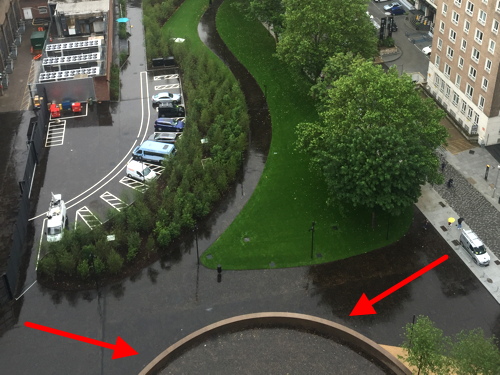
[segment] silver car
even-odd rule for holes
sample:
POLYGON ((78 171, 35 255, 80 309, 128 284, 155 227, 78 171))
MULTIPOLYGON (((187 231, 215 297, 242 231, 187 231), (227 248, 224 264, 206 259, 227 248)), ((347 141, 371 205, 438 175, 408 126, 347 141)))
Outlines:
POLYGON ((179 104, 181 100, 181 95, 168 92, 162 92, 152 96, 152 104, 154 105, 158 105, 161 103, 168 103, 179 104))

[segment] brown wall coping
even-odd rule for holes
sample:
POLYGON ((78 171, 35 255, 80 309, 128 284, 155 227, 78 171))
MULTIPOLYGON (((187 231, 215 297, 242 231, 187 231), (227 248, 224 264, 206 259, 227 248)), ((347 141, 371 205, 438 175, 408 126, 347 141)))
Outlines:
POLYGON ((295 329, 302 329, 311 330, 317 333, 335 337, 356 347, 369 356, 376 359, 397 375, 411 375, 411 371, 406 367, 395 357, 380 345, 354 330, 328 320, 304 314, 281 312, 263 312, 236 316, 208 325, 190 334, 172 345, 160 354, 143 369, 139 375, 149 375, 156 374, 169 364, 169 363, 200 342, 216 334, 229 332, 240 331, 247 329, 273 325, 295 329))

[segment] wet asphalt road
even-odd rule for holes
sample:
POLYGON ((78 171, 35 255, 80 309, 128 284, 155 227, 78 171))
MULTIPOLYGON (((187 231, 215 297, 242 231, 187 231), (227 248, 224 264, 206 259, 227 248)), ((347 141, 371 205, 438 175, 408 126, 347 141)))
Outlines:
MULTIPOLYGON (((424 217, 416 210, 414 223, 408 234, 401 241, 386 248, 339 262, 311 267, 252 271, 224 271, 219 283, 215 271, 196 266, 196 246, 189 237, 175 243, 176 251, 172 258, 159 261, 120 283, 88 292, 66 293, 50 291, 36 284, 18 301, 14 310, 18 323, 0 338, 0 358, 3 372, 11 374, 136 374, 162 350, 188 334, 210 323, 236 315, 264 311, 287 311, 314 315, 343 324, 382 344, 399 345, 402 328, 416 314, 426 314, 449 335, 464 329, 482 327, 486 333, 500 335, 500 310, 497 304, 434 229, 424 230, 421 226, 424 217), (22 326, 26 320, 108 342, 114 342, 119 335, 141 353, 137 356, 111 361, 111 351, 35 331, 22 326), (349 318, 349 313, 363 292, 371 299, 445 253, 451 257, 448 261, 375 305, 378 315, 349 318)), ((136 107, 140 105, 141 99, 136 90, 140 89, 139 74, 145 66, 139 22, 140 9, 130 7, 127 14, 135 26, 131 43, 134 56, 123 75, 122 103, 110 105, 110 116, 103 114, 98 116, 105 124, 109 118, 113 125, 81 127, 79 141, 92 142, 94 149, 83 157, 59 155, 51 149, 42 194, 50 194, 50 189, 60 186, 57 170, 71 169, 71 160, 85 159, 86 166, 73 175, 67 186, 70 191, 99 178, 126 153, 138 131, 136 107), (101 153, 100 142, 113 138, 113 152, 92 158, 97 153, 101 153)), ((256 151, 254 160, 248 156, 244 176, 201 229, 199 247, 202 252, 217 238, 247 200, 265 157, 256 151)), ((33 269, 33 254, 25 286, 30 286, 33 269)), ((43 212, 46 203, 41 197, 38 212, 43 212)))

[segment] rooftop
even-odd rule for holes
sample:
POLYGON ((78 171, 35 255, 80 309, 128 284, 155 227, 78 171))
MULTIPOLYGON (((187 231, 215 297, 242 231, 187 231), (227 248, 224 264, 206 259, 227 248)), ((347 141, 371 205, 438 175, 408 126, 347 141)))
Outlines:
POLYGON ((66 15, 70 15, 89 14, 101 12, 109 12, 109 0, 89 0, 85 1, 77 0, 53 0, 49 3, 57 4, 56 9, 57 11, 66 15))

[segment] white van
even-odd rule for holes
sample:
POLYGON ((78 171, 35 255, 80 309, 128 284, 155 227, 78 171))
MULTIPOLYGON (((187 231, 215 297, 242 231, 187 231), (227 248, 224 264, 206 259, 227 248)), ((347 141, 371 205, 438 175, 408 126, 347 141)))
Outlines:
POLYGON ((156 177, 156 173, 147 166, 140 162, 135 160, 131 160, 126 167, 126 174, 129 178, 133 178, 138 180, 142 182, 146 182, 151 180, 156 177))
POLYGON ((472 258, 475 263, 481 266, 488 266, 490 262, 490 258, 483 243, 473 231, 469 230, 463 230, 460 237, 460 243, 469 254, 472 258))
POLYGON ((47 229, 46 233, 48 242, 56 242, 61 240, 64 234, 64 229, 67 228, 68 222, 65 203, 62 199, 62 194, 55 194, 51 193, 52 197, 49 205, 49 209, 47 213, 47 229))

